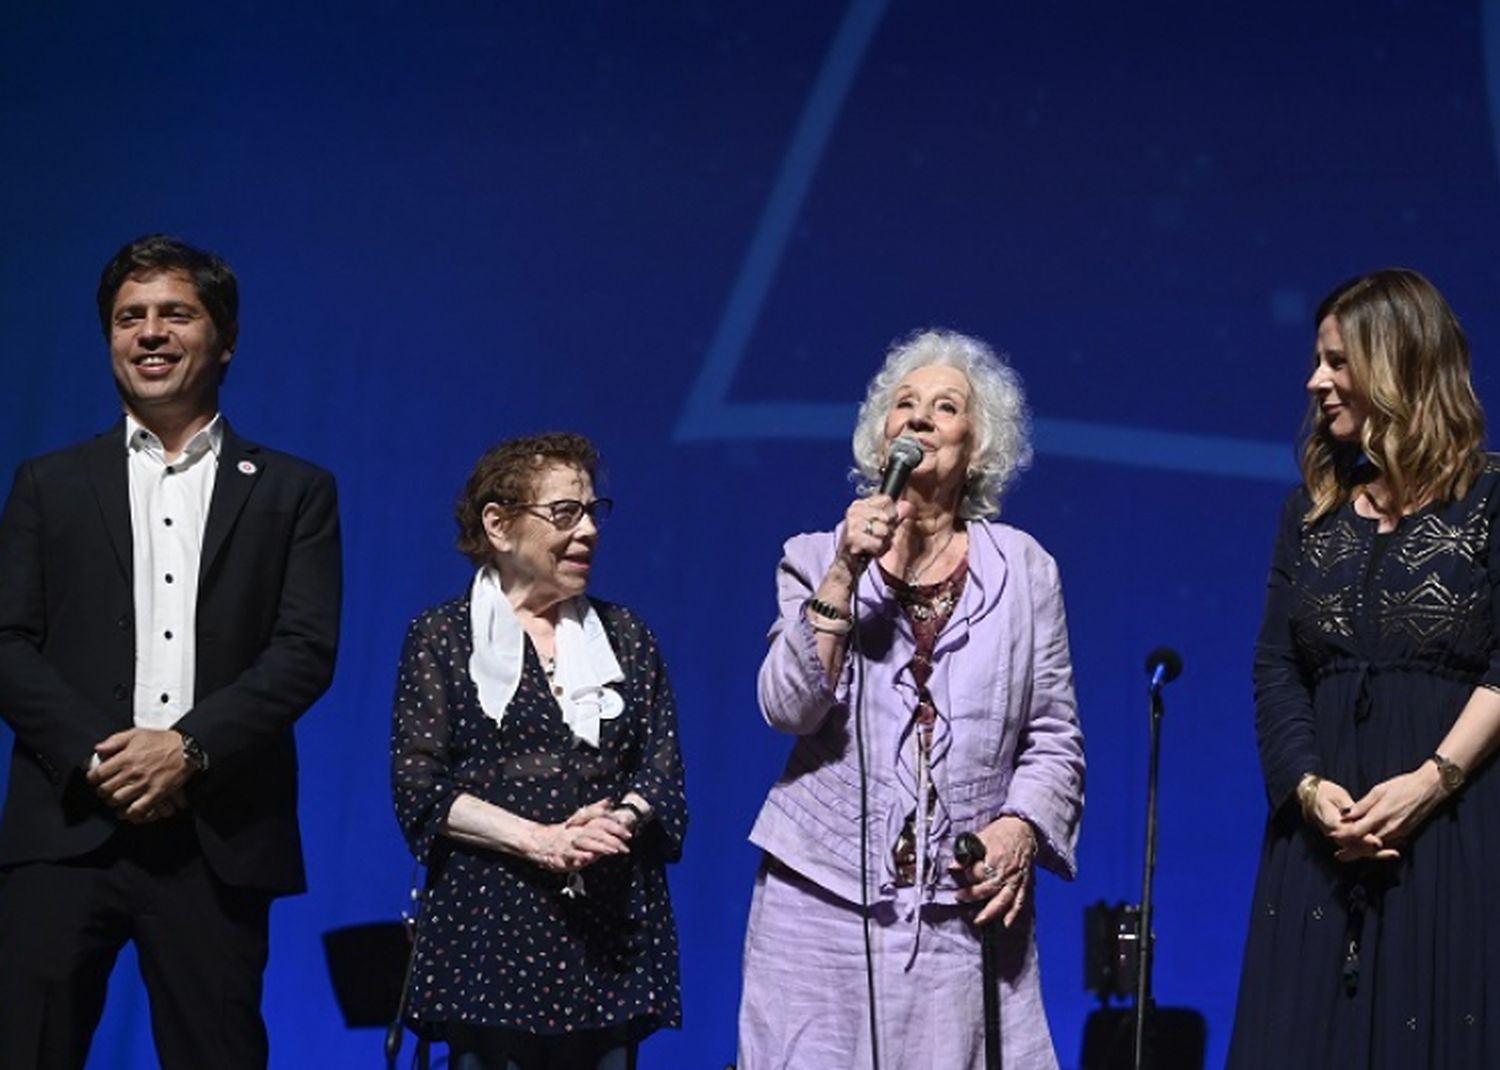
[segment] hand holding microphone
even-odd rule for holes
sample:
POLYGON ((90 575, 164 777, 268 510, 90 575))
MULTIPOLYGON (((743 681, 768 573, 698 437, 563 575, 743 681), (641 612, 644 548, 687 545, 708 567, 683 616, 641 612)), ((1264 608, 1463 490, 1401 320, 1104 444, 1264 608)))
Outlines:
POLYGON ((893 441, 889 449, 881 485, 875 495, 853 501, 846 513, 839 555, 856 574, 889 549, 896 530, 910 512, 912 506, 899 500, 912 471, 921 463, 925 452, 915 437, 903 435, 893 441))
POLYGON ((896 531, 911 509, 909 503, 894 501, 888 497, 878 495, 854 501, 846 512, 839 556, 848 567, 852 575, 857 575, 873 560, 878 558, 889 550, 896 531))

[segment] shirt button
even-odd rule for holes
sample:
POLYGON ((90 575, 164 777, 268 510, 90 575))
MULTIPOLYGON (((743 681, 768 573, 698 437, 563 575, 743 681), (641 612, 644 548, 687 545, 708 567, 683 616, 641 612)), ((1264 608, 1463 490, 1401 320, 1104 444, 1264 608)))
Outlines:
POLYGON ((169 465, 164 469, 167 475, 174 474, 176 470, 174 466, 169 465))
POLYGON ((563 694, 563 688, 559 685, 555 685, 552 689, 553 695, 556 697, 561 697, 563 694))
POLYGON ((124 684, 116 684, 112 692, 114 699, 122 701, 128 697, 128 690, 124 684))
POLYGON ((174 582, 174 577, 172 573, 167 573, 164 578, 166 583, 170 584, 174 582))
POLYGON ((170 700, 169 694, 164 693, 160 695, 160 702, 164 704, 168 703, 170 700))
POLYGON ((173 632, 169 630, 164 632, 164 636, 166 640, 171 640, 173 637, 173 632))
POLYGON ((170 527, 173 525, 173 518, 168 517, 163 520, 165 526, 170 527))
POLYGON ((129 614, 124 614, 119 617, 117 621, 117 626, 122 630, 129 630, 131 626, 131 618, 129 614))

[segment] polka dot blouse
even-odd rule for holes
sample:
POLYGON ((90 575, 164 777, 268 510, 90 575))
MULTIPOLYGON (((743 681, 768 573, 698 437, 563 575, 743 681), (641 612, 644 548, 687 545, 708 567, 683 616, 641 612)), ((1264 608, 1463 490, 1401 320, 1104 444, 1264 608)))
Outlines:
POLYGON ((658 1028, 680 1026, 678 946, 664 866, 680 858, 686 826, 686 806, 673 696, 655 639, 643 623, 625 608, 593 600, 625 678, 617 687, 626 703, 620 717, 602 722, 599 749, 575 741, 551 693, 545 671, 528 639, 521 679, 501 726, 484 714, 467 668, 472 648, 466 597, 429 610, 412 624, 404 643, 393 714, 392 775, 396 814, 412 852, 428 866, 427 893, 418 935, 409 1016, 418 1026, 451 1022, 512 1028, 547 1035, 625 1025, 637 1040, 658 1028), (455 798, 465 793, 542 824, 561 822, 581 806, 602 798, 619 799, 632 789, 651 803, 652 819, 633 837, 630 854, 601 860, 583 870, 584 895, 564 895, 567 878, 517 857, 459 843, 438 831, 455 798))

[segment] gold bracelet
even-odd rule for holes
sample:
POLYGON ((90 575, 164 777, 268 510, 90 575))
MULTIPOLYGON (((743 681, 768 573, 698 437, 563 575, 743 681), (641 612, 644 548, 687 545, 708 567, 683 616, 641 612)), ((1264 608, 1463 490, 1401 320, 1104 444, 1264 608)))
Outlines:
POLYGON ((1322 782, 1322 777, 1309 771, 1298 782, 1295 791, 1304 820, 1307 824, 1320 825, 1316 813, 1317 791, 1322 782))

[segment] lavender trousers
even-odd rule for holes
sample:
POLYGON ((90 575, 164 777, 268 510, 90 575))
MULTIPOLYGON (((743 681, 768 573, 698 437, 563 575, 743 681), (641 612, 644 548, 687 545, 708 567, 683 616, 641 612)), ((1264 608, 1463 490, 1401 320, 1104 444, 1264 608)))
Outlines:
MULTIPOLYGON (((770 858, 758 876, 747 930, 737 1070, 857 1070, 871 1066, 864 936, 859 907, 843 900, 770 858)), ((969 919, 974 908, 935 904, 923 905, 919 925, 906 898, 874 904, 872 934, 881 1070, 984 1070, 983 993, 979 936, 969 919)), ((1028 909, 1001 941, 1001 1020, 1004 1070, 1057 1070, 1058 1065, 1038 990, 1032 912, 1028 909), (1020 990, 1012 982, 1025 978, 1020 990)))

